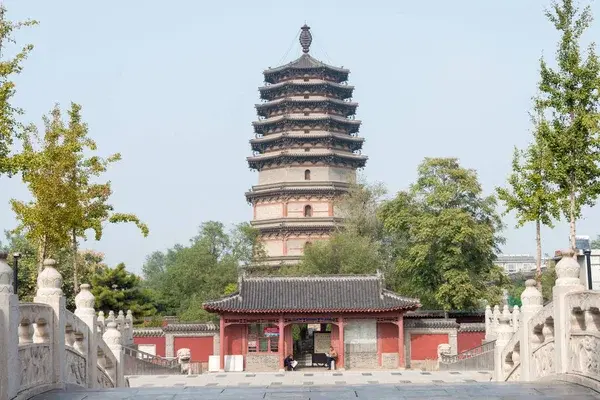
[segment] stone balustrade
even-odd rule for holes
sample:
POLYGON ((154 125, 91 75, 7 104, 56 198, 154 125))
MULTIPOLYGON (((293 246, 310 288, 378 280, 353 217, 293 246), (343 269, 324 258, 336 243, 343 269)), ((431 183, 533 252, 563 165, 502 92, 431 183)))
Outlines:
POLYGON ((511 311, 508 306, 504 306, 502 312, 501 311, 499 306, 495 305, 493 309, 488 305, 485 310, 485 341, 487 342, 492 341, 497 339, 497 333, 500 326, 500 318, 506 311, 508 315, 509 324, 513 332, 517 331, 521 322, 521 318, 519 306, 514 306, 511 311))
POLYGON ((123 345, 128 346, 133 346, 133 332, 134 332, 132 311, 128 310, 126 314, 121 309, 115 318, 115 312, 110 310, 107 318, 102 310, 98 312, 97 323, 97 328, 102 334, 106 330, 109 323, 111 322, 115 322, 117 326, 117 330, 121 332, 123 340, 123 345))
POLYGON ((126 317, 121 311, 114 321, 108 321, 100 330, 94 306, 95 300, 87 284, 81 285, 79 294, 75 297, 76 309, 73 314, 66 309, 64 295, 61 288, 63 283, 62 277, 56 269, 54 260, 45 260, 43 271, 39 274, 37 282, 38 288, 33 303, 19 303, 18 296, 13 293, 13 272, 6 262, 6 253, 0 253, 0 400, 25 399, 52 389, 60 389, 73 385, 89 388, 109 388, 125 386, 123 366, 123 342, 129 340, 126 334, 132 336, 132 323, 131 312, 126 317))
MULTIPOLYGON (((510 314, 506 308, 498 319, 498 325, 494 330, 496 335, 495 362, 495 380, 503 381, 562 380, 581 384, 600 391, 600 292, 586 290, 579 278, 580 267, 573 255, 573 251, 565 251, 562 258, 556 266, 557 279, 553 291, 553 301, 542 307, 542 296, 536 288, 536 283, 532 280, 527 281, 526 288, 521 297, 522 304, 519 327, 515 332, 510 332, 515 327, 510 325, 510 314)), ((495 319, 490 319, 489 324, 494 323, 495 319)))

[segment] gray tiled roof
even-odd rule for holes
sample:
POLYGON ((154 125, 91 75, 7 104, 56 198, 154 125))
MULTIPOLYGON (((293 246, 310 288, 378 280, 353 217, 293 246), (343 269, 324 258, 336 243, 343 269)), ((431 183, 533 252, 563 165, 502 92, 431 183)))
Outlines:
POLYGON ((289 63, 275 68, 271 68, 264 71, 265 76, 266 75, 277 72, 282 71, 289 68, 294 69, 301 69, 324 68, 336 71, 348 74, 349 70, 348 69, 332 66, 324 63, 316 59, 308 54, 304 54, 297 59, 289 63))
POLYGON ((292 277, 260 277, 242 278, 240 292, 221 299, 204 303, 204 308, 209 311, 220 312, 262 313, 277 312, 377 312, 407 310, 413 310, 421 306, 418 299, 403 297, 384 289, 383 278, 379 275, 355 275, 351 276, 292 277))
POLYGON ((162 329, 166 332, 188 332, 211 331, 216 331, 220 328, 214 324, 209 322, 210 323, 185 323, 169 324, 162 329))

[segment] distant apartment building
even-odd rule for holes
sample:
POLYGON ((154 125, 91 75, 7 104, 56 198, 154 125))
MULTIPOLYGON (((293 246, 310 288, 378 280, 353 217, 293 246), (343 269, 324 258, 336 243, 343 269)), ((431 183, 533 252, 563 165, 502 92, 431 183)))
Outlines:
POLYGON ((536 261, 535 257, 530 255, 525 254, 513 255, 501 254, 497 256, 495 264, 503 268, 507 274, 526 273, 536 270, 536 261))

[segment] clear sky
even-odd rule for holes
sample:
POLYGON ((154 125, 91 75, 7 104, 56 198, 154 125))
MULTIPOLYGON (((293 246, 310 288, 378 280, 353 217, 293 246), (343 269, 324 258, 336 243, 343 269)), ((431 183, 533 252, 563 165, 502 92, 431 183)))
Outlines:
MULTIPOLYGON (((476 170, 486 193, 503 184, 510 169, 513 146, 525 146, 530 138, 528 113, 538 78, 538 61, 542 53, 553 58, 557 34, 542 14, 549 0, 308 1, 158 1, 4 0, 10 19, 35 18, 41 25, 18 33, 19 43, 32 43, 36 46, 18 82, 17 104, 26 110, 25 121, 41 122, 41 117, 57 102, 67 107, 70 101, 81 103, 90 132, 104 155, 120 151, 124 159, 107 174, 115 189, 112 201, 118 211, 137 213, 149 226, 152 234, 144 239, 133 226, 108 226, 101 242, 87 241, 83 246, 103 251, 110 265, 124 261, 130 270, 139 272, 146 256, 156 250, 165 250, 194 236, 201 221, 216 220, 231 224, 251 219, 252 212, 243 195, 257 180, 257 174, 248 170, 245 157, 251 154, 249 143, 263 69, 293 60, 302 53, 295 37, 305 20, 313 33, 312 55, 326 62, 351 69, 350 83, 355 85, 354 99, 360 103, 357 116, 363 123, 360 134, 366 138, 363 154, 370 156, 364 174, 368 180, 384 182, 392 194, 407 187, 415 179, 417 166, 424 157, 458 157, 462 165, 476 170)), ((8 202, 10 198, 28 199, 27 190, 18 178, 0 178, 0 229, 12 229, 16 223, 8 202)), ((513 217, 506 217, 504 253, 535 253, 534 227, 515 229, 513 217)), ((544 232, 544 253, 568 246, 568 225, 564 223, 544 232)), ((598 207, 586 211, 578 226, 578 234, 600 234, 598 207)), ((600 21, 589 31, 587 38, 600 37, 600 21)), ((600 18, 600 5, 593 4, 594 14, 600 18)))

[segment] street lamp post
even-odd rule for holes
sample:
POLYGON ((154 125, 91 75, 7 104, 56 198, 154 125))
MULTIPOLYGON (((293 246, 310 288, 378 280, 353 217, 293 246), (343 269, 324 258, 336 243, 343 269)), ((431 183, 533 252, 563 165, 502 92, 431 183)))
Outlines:
POLYGON ((591 261, 591 249, 587 249, 583 251, 586 258, 587 282, 588 290, 592 290, 592 280, 591 261))
POLYGON ((22 254, 18 252, 14 252, 16 253, 13 253, 13 262, 14 266, 13 271, 13 280, 14 294, 18 294, 18 261, 22 254))

